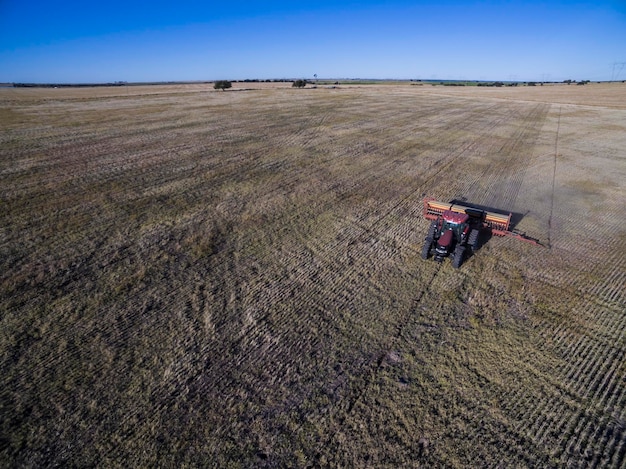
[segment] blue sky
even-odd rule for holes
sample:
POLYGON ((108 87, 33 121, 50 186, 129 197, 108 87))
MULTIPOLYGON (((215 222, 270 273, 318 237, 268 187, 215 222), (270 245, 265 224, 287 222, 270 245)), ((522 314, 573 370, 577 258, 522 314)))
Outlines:
POLYGON ((626 0, 569 1, 563 0, 440 1, 436 2, 391 0, 333 1, 324 0, 300 1, 164 1, 140 2, 113 0, 102 2, 0 0, 0 82, 77 82, 206 80, 260 78, 343 78, 466 79, 541 81, 626 79, 626 68, 613 64, 626 62, 626 0))

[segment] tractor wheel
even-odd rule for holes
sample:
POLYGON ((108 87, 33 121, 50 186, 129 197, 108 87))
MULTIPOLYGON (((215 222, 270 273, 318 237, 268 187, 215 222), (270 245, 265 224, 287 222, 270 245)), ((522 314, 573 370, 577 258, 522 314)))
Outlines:
POLYGON ((424 259, 428 259, 429 258, 432 245, 433 241, 432 238, 427 238, 423 246, 421 255, 423 260, 424 259))
POLYGON ((452 261, 452 265, 455 269, 460 267, 464 259, 465 249, 465 248, 466 247, 458 245, 454 252, 454 256, 452 261))
POLYGON ((430 251, 432 246, 433 241, 432 238, 427 238, 423 246, 422 253, 421 255, 422 259, 428 259, 430 255, 430 251))
POLYGON ((471 251, 474 252, 478 249, 478 244, 480 232, 479 230, 473 229, 470 233, 467 244, 470 248, 471 251))
POLYGON ((432 240, 434 237, 437 226, 437 222, 436 220, 431 222, 426 239, 430 239, 432 243, 432 240))

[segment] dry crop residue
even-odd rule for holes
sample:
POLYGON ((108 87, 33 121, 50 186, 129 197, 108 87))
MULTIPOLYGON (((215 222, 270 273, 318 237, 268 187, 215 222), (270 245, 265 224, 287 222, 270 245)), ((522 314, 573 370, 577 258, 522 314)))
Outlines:
POLYGON ((487 465, 538 467, 622 467, 626 456, 626 342, 626 234, 623 228, 626 172, 626 89, 619 84, 486 90, 398 85, 347 86, 297 90, 286 84, 265 84, 223 92, 198 84, 89 90, 0 89, 3 126, 0 136, 0 389, 0 457, 11 465, 192 466, 299 467, 473 467, 487 465), (460 269, 421 260, 419 253, 428 222, 421 217, 423 195, 446 200, 458 198, 515 212, 517 228, 542 241, 543 247, 492 237, 460 269))

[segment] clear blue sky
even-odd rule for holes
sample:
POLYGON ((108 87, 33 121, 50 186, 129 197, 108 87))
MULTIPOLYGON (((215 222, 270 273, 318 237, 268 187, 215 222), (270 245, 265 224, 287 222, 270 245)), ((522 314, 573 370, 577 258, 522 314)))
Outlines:
POLYGON ((78 82, 202 80, 260 78, 334 78, 469 79, 539 81, 626 79, 626 68, 613 64, 626 62, 626 0, 569 1, 565 0, 437 1, 367 0, 355 1, 303 0, 163 1, 139 2, 115 0, 100 1, 0 0, 0 82, 78 82))

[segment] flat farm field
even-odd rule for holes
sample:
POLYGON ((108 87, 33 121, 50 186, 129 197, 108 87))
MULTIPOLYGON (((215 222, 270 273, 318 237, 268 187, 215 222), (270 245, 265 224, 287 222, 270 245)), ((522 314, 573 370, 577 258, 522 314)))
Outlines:
POLYGON ((626 83, 484 89, 404 84, 292 89, 289 84, 235 86, 224 93, 202 84, 78 89, 0 89, 0 465, 10 467, 532 467, 625 467, 626 459, 626 83), (515 228, 540 241, 539 247, 511 238, 491 237, 458 269, 419 257, 429 222, 421 216, 424 195, 446 200, 461 199, 515 213, 515 228))

